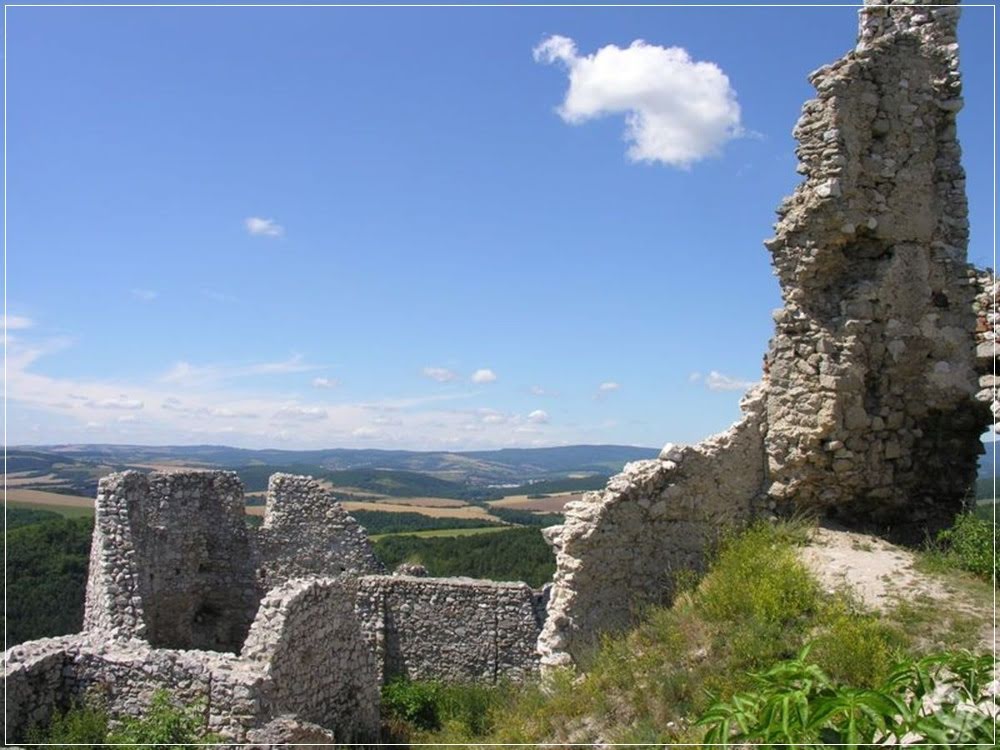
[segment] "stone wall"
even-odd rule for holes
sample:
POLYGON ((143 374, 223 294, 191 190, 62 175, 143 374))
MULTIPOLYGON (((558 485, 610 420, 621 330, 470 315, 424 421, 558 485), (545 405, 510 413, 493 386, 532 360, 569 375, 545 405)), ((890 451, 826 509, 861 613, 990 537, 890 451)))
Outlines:
POLYGON ((123 638, 143 638, 155 646, 237 651, 245 638, 260 595, 256 587, 244 513, 242 486, 233 472, 190 472, 146 475, 132 471, 105 477, 99 483, 84 622, 86 630, 107 632, 123 638))
MULTIPOLYGON (((204 715, 204 727, 229 741, 244 742, 252 731, 265 728, 274 716, 292 715, 329 729, 338 742, 375 741, 379 730, 379 689, 372 656, 354 613, 355 592, 349 583, 327 579, 293 581, 270 593, 264 600, 241 655, 208 651, 153 648, 145 641, 106 640, 96 633, 35 641, 12 648, 4 653, 5 702, 8 741, 22 741, 31 726, 47 722, 53 712, 83 698, 99 700, 114 718, 143 715, 157 690, 166 689, 180 706, 197 707, 204 715)), ((266 738, 274 733, 269 730, 260 735, 266 738)))
POLYGON ((959 9, 912 2, 869 2, 860 14, 859 42, 853 52, 810 75, 819 97, 806 103, 795 130, 803 182, 780 207, 775 237, 765 242, 781 284, 784 307, 775 313, 776 331, 766 356, 762 382, 743 400, 743 418, 729 431, 690 448, 668 445, 658 460, 631 464, 604 489, 567 506, 565 523, 546 532, 558 558, 549 611, 538 645, 544 667, 580 663, 602 631, 624 627, 642 606, 670 600, 673 571, 701 567, 713 534, 760 511, 825 515, 900 539, 916 541, 947 524, 961 508, 975 476, 981 436, 990 423, 990 413, 980 397, 987 333, 996 334, 996 319, 980 332, 979 371, 976 356, 977 311, 995 310, 977 271, 966 264, 968 220, 955 117, 962 105, 955 31, 959 9))
POLYGON ((262 691, 259 711, 268 716, 291 714, 302 720, 337 729, 338 740, 378 737, 380 686, 374 656, 362 634, 362 626, 355 612, 357 580, 352 578, 330 579, 312 579, 290 580, 270 592, 264 599, 242 653, 242 658, 260 664, 269 681, 268 689, 262 691))
POLYGON ((441 579, 394 575, 390 576, 367 576, 359 579, 357 610, 369 646, 376 659, 379 678, 384 682, 400 675, 412 679, 438 679, 448 681, 488 681, 524 679, 537 671, 536 643, 541 625, 536 612, 536 593, 525 583, 500 583, 470 579, 441 579))
POLYGON ((869 4, 861 13, 859 41, 855 51, 809 76, 819 96, 806 104, 795 130, 803 182, 780 207, 775 237, 766 242, 783 289, 784 308, 776 315, 776 333, 767 356, 767 451, 771 497, 782 507, 815 509, 851 525, 866 526, 911 541, 949 523, 962 504, 980 452, 978 439, 989 417, 975 397, 978 387, 974 348, 976 272, 966 264, 968 217, 955 117, 962 105, 956 36, 957 8, 893 2, 869 4))
POLYGON ((385 572, 383 566, 374 554, 365 531, 319 482, 310 477, 278 473, 270 477, 266 500, 265 519, 257 534, 259 578, 264 588, 271 588, 285 581, 306 575, 335 576, 345 573, 357 575, 385 572))
POLYGON ((761 395, 755 391, 743 399, 744 418, 729 430, 694 446, 666 445, 657 460, 632 462, 600 492, 592 492, 565 507, 565 522, 544 532, 555 550, 557 566, 546 620, 538 645, 544 667, 564 666, 587 655, 601 632, 626 627, 644 606, 670 602, 677 571, 702 569, 708 548, 721 530, 748 519, 763 491, 765 462, 761 432, 763 405, 761 395))
POLYGON ((1000 402, 998 396, 997 360, 1000 353, 998 342, 1000 338, 1000 313, 997 309, 997 296, 1000 285, 991 271, 985 271, 978 276, 978 293, 975 300, 976 322, 976 353, 979 376, 979 391, 976 398, 989 405, 994 420, 993 431, 997 431, 996 421, 1000 413, 1000 402))

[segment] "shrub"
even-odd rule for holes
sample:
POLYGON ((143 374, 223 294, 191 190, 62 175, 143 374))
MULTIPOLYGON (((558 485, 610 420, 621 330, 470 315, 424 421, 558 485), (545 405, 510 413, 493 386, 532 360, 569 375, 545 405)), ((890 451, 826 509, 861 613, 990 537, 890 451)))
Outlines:
POLYGON ((36 726, 29 730, 27 739, 28 743, 50 744, 62 750, 68 750, 72 746, 92 747, 107 742, 108 724, 108 717, 104 708, 94 701, 77 704, 64 711, 58 711, 53 714, 47 726, 36 726))
POLYGON ((382 688, 382 709, 387 718, 400 720, 422 730, 430 730, 439 729, 441 724, 438 708, 438 695, 442 686, 436 682, 411 682, 404 679, 390 681, 382 688))
POLYGON ((958 515, 952 528, 938 533, 937 542, 944 547, 948 556, 952 558, 956 566, 988 580, 992 578, 996 582, 997 568, 994 556, 997 528, 993 521, 981 518, 972 513, 958 515))
POLYGON ((866 688, 873 688, 885 679, 899 658, 906 643, 906 636, 892 625, 880 619, 877 615, 862 613, 841 597, 828 605, 821 616, 825 624, 812 642, 811 654, 817 664, 828 674, 838 681, 866 688))
POLYGON ((463 737, 480 737, 492 729, 492 713, 506 692, 506 687, 472 683, 462 684, 445 684, 435 681, 409 681, 405 679, 397 679, 386 684, 382 691, 382 703, 383 715, 389 724, 404 724, 418 731, 437 731, 443 729, 448 736, 463 737))
POLYGON ((219 736, 205 732, 202 706, 177 707, 166 690, 159 690, 154 693, 148 710, 142 717, 126 717, 116 729, 111 730, 107 710, 99 700, 92 698, 65 711, 55 713, 46 727, 34 727, 28 734, 28 742, 79 748, 96 748, 108 745, 128 744, 139 750, 219 742, 219 736))
POLYGON ((740 535, 724 541, 717 558, 698 592, 697 603, 710 621, 754 622, 763 627, 787 625, 814 611, 818 605, 819 588, 815 580, 799 558, 793 546, 781 537, 771 524, 757 524, 740 535))

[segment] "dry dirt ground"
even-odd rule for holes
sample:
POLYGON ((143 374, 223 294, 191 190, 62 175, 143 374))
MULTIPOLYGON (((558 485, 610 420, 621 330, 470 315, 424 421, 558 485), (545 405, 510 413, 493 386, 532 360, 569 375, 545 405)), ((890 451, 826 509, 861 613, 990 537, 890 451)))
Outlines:
POLYGON ((802 549, 802 558, 829 591, 847 587, 866 607, 889 613, 911 632, 927 631, 930 642, 946 636, 945 631, 964 633, 967 644, 995 654, 995 601, 991 587, 962 574, 939 575, 917 570, 917 554, 871 535, 822 526, 813 531, 809 545, 802 549))

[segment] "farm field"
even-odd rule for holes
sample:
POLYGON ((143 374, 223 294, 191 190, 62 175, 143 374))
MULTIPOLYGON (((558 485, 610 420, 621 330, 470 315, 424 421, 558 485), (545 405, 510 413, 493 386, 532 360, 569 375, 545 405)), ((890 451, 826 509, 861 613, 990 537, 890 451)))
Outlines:
POLYGON ((8 487, 27 486, 54 484, 56 485, 63 484, 62 480, 52 474, 36 477, 31 476, 32 472, 18 472, 6 474, 6 483, 8 487))
POLYGON ((20 508, 34 510, 44 510, 56 513, 66 518, 72 518, 91 517, 94 513, 93 507, 60 505, 25 502, 16 502, 8 500, 7 504, 9 508, 20 508))
POLYGON ((514 495, 505 497, 501 500, 491 501, 487 504, 495 507, 538 512, 561 512, 567 503, 580 499, 584 493, 561 493, 540 497, 534 497, 527 495, 514 495))
POLYGON ((21 503, 47 507, 52 506, 57 506, 81 508, 89 508, 92 512, 94 505, 93 498, 32 489, 12 488, 8 487, 5 500, 9 503, 21 503))

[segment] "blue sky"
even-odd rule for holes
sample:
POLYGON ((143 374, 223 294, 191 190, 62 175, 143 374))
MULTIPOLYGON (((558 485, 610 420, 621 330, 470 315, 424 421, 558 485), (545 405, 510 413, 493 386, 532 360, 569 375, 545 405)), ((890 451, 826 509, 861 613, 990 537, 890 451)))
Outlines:
MULTIPOLYGON (((9 444, 68 442, 217 443, 254 447, 334 447, 473 448, 588 443, 660 444, 698 440, 732 423, 744 385, 757 379, 780 295, 764 248, 777 204, 797 183, 791 129, 811 91, 806 75, 854 46, 855 8, 436 9, 342 8, 7 8, 7 427, 9 444), (665 65, 675 72, 665 92, 657 76, 665 65)), ((966 8, 960 28, 966 105, 958 120, 969 181, 972 262, 992 266, 992 8, 966 8)))

